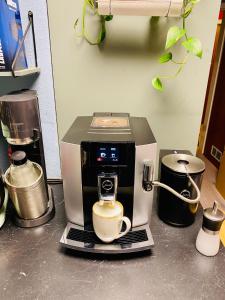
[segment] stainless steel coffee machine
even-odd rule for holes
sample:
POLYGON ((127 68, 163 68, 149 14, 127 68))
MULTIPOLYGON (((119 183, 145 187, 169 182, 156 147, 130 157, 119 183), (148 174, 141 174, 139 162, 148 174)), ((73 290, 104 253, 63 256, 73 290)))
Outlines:
POLYGON ((153 176, 153 166, 155 165, 157 148, 156 141, 146 119, 137 117, 130 117, 129 114, 111 113, 94 113, 94 116, 79 117, 75 120, 63 139, 61 145, 61 160, 66 212, 68 222, 60 242, 65 247, 87 252, 104 253, 121 253, 142 251, 148 249, 154 244, 149 226, 152 208, 153 194, 150 181, 153 176), (117 190, 117 198, 122 204, 124 208, 124 214, 131 220, 132 228, 129 233, 121 238, 116 240, 109 244, 105 244, 98 239, 94 232, 92 222, 92 206, 99 199, 99 195, 105 199, 109 199, 114 197, 115 190, 117 190))

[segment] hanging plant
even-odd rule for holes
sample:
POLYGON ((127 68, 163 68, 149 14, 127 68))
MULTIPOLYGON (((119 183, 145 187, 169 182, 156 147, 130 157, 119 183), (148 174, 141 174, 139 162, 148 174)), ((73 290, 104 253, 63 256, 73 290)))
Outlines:
MULTIPOLYGON (((110 15, 106 16, 99 15, 94 3, 94 0, 84 0, 82 11, 81 24, 81 32, 77 34, 77 36, 85 39, 89 44, 93 45, 97 45, 101 44, 104 40, 106 35, 106 31, 105 22, 110 21, 114 18, 110 15), (100 20, 100 29, 97 37, 96 40, 93 40, 89 37, 88 32, 86 29, 86 18, 87 10, 90 9, 93 13, 94 16, 99 16, 100 20)), ((79 18, 75 21, 74 26, 75 30, 77 30, 77 27, 79 22, 79 18)))
MULTIPOLYGON (((188 36, 186 28, 186 20, 191 13, 194 7, 201 0, 183 0, 182 27, 174 26, 170 27, 168 31, 165 46, 165 50, 171 50, 165 53, 159 58, 159 61, 162 65, 169 62, 178 66, 177 70, 175 74, 164 76, 157 76, 152 79, 152 85, 156 90, 161 91, 163 90, 163 81, 171 79, 176 78, 183 69, 187 62, 189 58, 190 54, 194 55, 202 59, 202 46, 201 41, 197 38, 188 36), (186 49, 186 54, 181 62, 177 62, 174 58, 172 51, 173 46, 179 44, 186 49)), ((112 15, 105 16, 99 15, 96 6, 95 8, 94 0, 84 0, 82 11, 81 31, 78 36, 85 39, 89 44, 93 45, 97 45, 101 44, 104 40, 106 35, 106 29, 105 22, 110 21, 114 18, 112 15), (96 40, 92 40, 89 35, 86 29, 86 15, 89 8, 92 11, 94 16, 99 16, 100 22, 100 29, 96 40)), ((79 19, 76 19, 74 26, 77 31, 77 26, 79 22, 79 19)))
POLYGON ((188 36, 186 28, 186 20, 191 13, 194 7, 200 0, 184 0, 184 5, 182 17, 182 27, 174 26, 170 27, 168 31, 165 46, 165 50, 170 50, 174 45, 179 44, 186 49, 186 54, 181 62, 174 61, 174 54, 170 51, 165 53, 159 58, 159 62, 162 64, 169 62, 178 66, 177 70, 174 74, 166 76, 157 76, 152 79, 152 85, 156 90, 163 91, 163 80, 167 80, 171 79, 176 78, 183 69, 187 62, 189 58, 190 54, 197 56, 198 58, 202 58, 202 46, 201 41, 197 38, 188 36))

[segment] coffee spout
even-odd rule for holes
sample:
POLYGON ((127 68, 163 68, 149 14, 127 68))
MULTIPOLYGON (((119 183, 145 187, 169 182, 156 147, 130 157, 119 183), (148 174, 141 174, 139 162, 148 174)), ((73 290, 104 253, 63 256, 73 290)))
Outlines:
POLYGON ((117 190, 118 183, 118 179, 117 174, 113 173, 102 173, 98 175, 98 196, 100 201, 111 201, 111 202, 116 200, 117 190))

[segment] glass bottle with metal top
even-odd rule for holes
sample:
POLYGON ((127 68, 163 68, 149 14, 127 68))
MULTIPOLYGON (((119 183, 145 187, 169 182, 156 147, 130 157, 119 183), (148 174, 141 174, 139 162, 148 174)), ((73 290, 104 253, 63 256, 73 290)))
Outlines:
POLYGON ((207 256, 214 256, 218 253, 220 246, 220 239, 219 232, 224 219, 224 215, 223 212, 218 209, 218 205, 216 201, 213 206, 213 208, 208 208, 203 211, 203 222, 202 227, 199 232, 196 241, 196 247, 199 252, 207 256))
POLYGON ((19 187, 24 186, 28 186, 32 184, 38 179, 39 175, 38 171, 34 166, 34 165, 31 161, 27 159, 26 154, 25 152, 21 151, 17 151, 13 153, 11 158, 12 162, 11 167, 10 165, 10 170, 8 179, 12 185, 19 187))

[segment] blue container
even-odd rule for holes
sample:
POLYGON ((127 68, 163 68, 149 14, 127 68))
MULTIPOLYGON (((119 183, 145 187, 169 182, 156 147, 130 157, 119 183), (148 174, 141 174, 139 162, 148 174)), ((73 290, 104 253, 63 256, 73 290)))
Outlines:
MULTIPOLYGON (((22 41, 23 35, 21 20, 19 7, 18 0, 0 0, 0 71, 10 71, 12 70, 11 66, 20 42, 22 41)), ((27 68, 27 62, 24 47, 23 47, 20 52, 17 62, 15 66, 15 70, 18 70, 27 68)))

